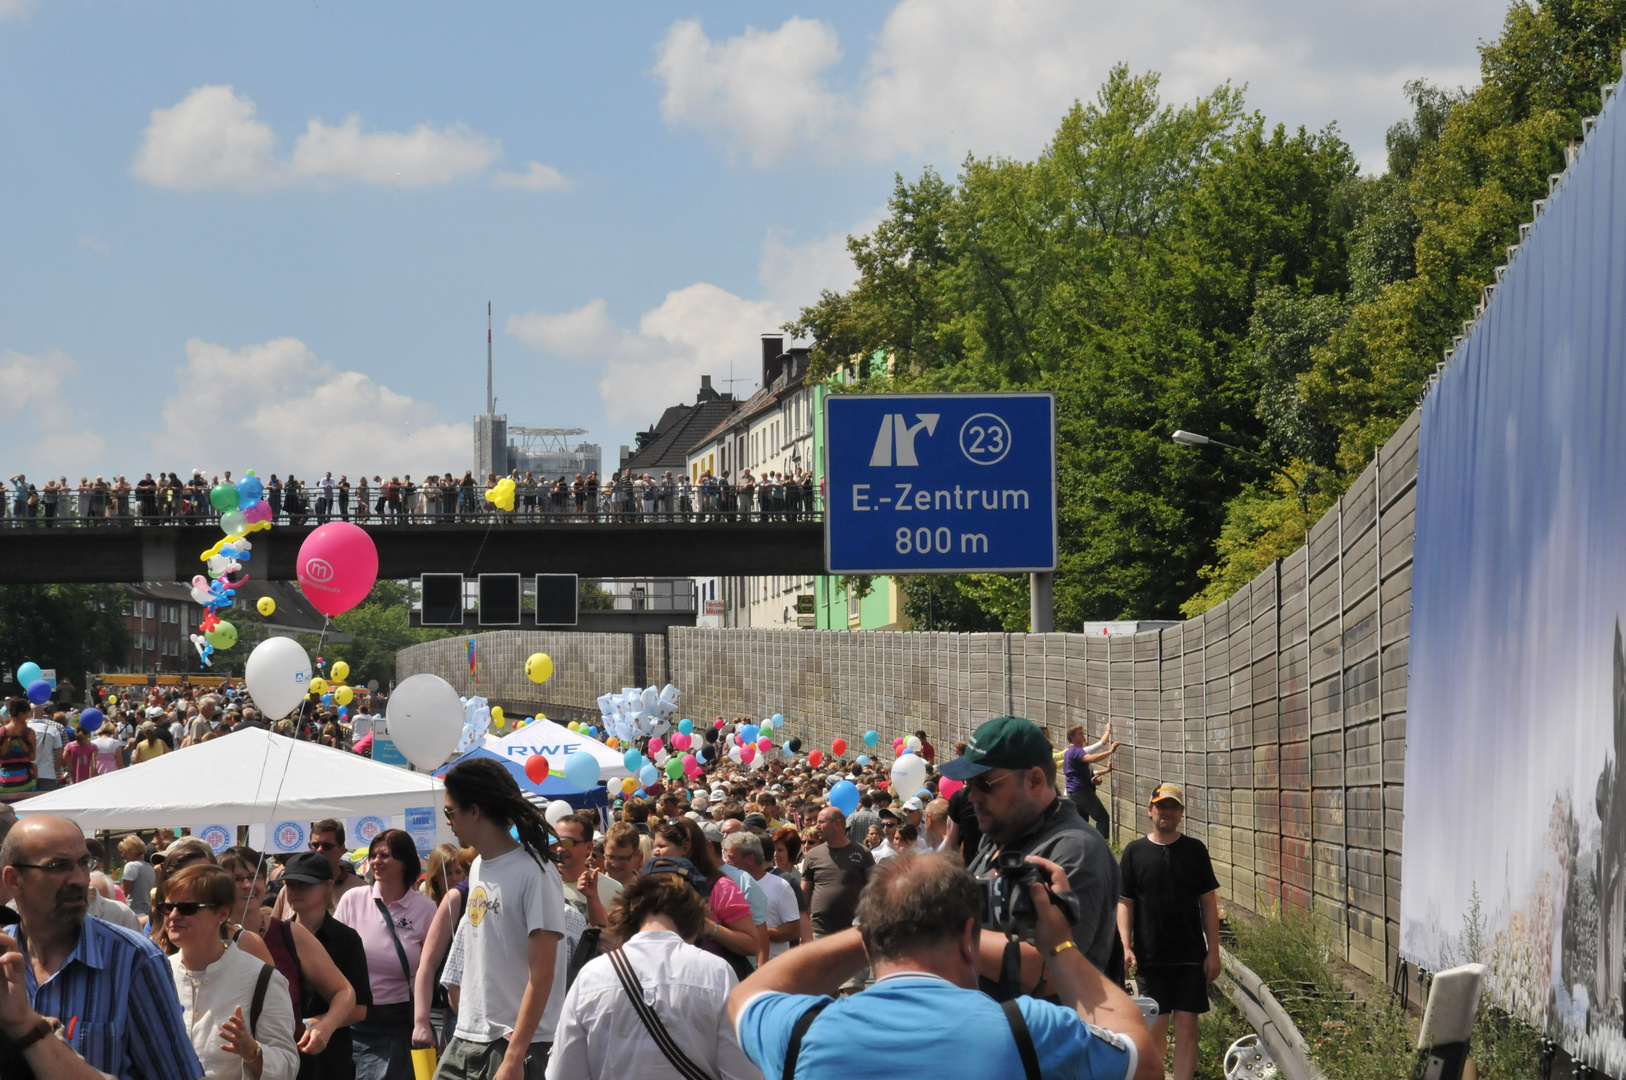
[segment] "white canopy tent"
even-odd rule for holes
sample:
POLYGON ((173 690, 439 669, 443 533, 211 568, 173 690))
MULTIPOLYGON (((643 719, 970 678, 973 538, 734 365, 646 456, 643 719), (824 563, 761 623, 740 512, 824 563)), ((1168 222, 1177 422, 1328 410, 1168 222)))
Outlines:
POLYGON ((585 735, 573 732, 565 726, 546 719, 538 719, 503 737, 494 744, 487 743, 487 748, 507 758, 523 763, 526 758, 537 753, 543 754, 549 762, 550 770, 562 773, 571 754, 585 752, 591 754, 599 763, 601 780, 631 777, 623 761, 623 753, 585 735))
POLYGON ((408 808, 433 807, 438 823, 442 784, 431 776, 373 761, 356 754, 251 728, 13 804, 18 815, 51 814, 72 820, 87 832, 104 829, 164 828, 210 822, 250 825, 295 820, 403 815, 408 808))

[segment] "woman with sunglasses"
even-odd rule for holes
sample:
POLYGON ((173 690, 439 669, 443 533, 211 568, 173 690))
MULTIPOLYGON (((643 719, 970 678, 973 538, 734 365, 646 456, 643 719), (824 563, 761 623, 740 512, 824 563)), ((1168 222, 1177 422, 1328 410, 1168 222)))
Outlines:
POLYGON ((704 891, 709 910, 702 947, 727 959, 737 973, 750 967, 742 961, 758 954, 758 936, 748 903, 738 886, 724 874, 710 844, 697 824, 687 817, 674 822, 657 824, 652 830, 654 857, 671 856, 688 860, 705 879, 704 891))
MULTIPOLYGON (((155 873, 155 896, 167 898, 167 882, 182 870, 195 865, 217 865, 213 852, 205 842, 196 837, 185 837, 176 841, 165 851, 164 856, 155 873)), ((230 942, 266 964, 274 964, 273 956, 259 934, 232 921, 228 912, 227 934, 230 942)), ((173 954, 176 946, 167 938, 167 931, 163 920, 155 918, 149 923, 149 937, 165 954, 173 954)))
POLYGON ((374 884, 369 888, 352 889, 339 900, 333 917, 359 933, 366 953, 372 1001, 365 1019, 352 1028, 357 1080, 412 1080, 411 1046, 414 1015, 414 982, 424 942, 437 910, 433 902, 413 888, 419 878, 420 862, 411 836, 398 828, 380 832, 368 846, 374 884))
POLYGON ((295 1080, 299 1067, 292 1007, 286 980, 273 968, 230 944, 226 938, 226 928, 237 890, 229 874, 214 865, 200 864, 187 867, 167 879, 164 900, 156 907, 169 941, 177 948, 170 961, 185 1025, 206 1077, 239 1080, 295 1080))

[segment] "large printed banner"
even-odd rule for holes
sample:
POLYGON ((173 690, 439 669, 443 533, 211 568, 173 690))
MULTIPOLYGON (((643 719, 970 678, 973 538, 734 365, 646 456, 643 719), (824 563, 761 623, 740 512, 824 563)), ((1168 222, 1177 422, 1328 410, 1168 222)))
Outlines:
POLYGON ((1482 318, 1424 403, 1419 454, 1402 867, 1401 952, 1432 971, 1473 959, 1491 965, 1491 999, 1547 1032, 1581 1060, 1617 1076, 1626 1074, 1626 1038, 1623 1034, 1623 915, 1626 911, 1626 658, 1621 631, 1626 608, 1626 135, 1619 96, 1612 100, 1504 276, 1482 318))

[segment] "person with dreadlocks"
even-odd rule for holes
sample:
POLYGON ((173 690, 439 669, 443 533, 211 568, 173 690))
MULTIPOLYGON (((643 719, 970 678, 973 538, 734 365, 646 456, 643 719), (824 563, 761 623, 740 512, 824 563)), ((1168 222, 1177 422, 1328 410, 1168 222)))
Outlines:
POLYGON ((525 799, 512 775, 495 759, 463 761, 445 775, 444 815, 461 845, 473 847, 478 853, 470 869, 461 989, 456 1028, 437 1069, 434 1080, 542 1080, 566 989, 567 952, 561 945, 567 927, 562 879, 553 859, 547 827, 541 813, 525 799))

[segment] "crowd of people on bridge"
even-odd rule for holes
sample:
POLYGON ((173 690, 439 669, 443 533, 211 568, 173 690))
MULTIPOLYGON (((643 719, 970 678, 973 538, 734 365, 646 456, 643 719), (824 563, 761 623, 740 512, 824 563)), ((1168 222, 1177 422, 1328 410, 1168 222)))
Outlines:
MULTIPOLYGON (((439 524, 489 522, 608 522, 800 520, 816 516, 823 494, 806 470, 729 473, 666 471, 659 476, 627 470, 614 472, 602 482, 597 472, 548 479, 529 472, 509 474, 517 489, 514 510, 500 510, 486 498, 502 478, 490 473, 483 482, 466 470, 460 478, 449 472, 414 480, 411 475, 360 475, 354 484, 346 474, 325 473, 316 481, 275 474, 264 480, 266 501, 275 524, 321 524, 331 520, 404 524, 439 524)), ((209 476, 195 470, 186 481, 174 472, 145 475, 132 484, 125 475, 80 477, 76 485, 64 476, 37 483, 21 473, 10 478, 10 498, 0 500, 0 523, 13 527, 44 528, 122 524, 158 525, 208 522, 219 516, 208 496, 215 484, 233 482, 231 472, 209 476)))
MULTIPOLYGON (((922 731, 915 734, 928 777, 918 791, 899 791, 883 765, 853 755, 767 754, 743 764, 719 755, 698 774, 662 780, 592 809, 553 814, 495 759, 459 761, 445 777, 443 814, 458 842, 421 855, 406 832, 387 830, 352 851, 340 820, 313 822, 308 852, 268 857, 241 846, 218 854, 196 837, 133 831, 104 843, 49 815, 0 818, 0 1072, 0 1076, 409 1080, 415 1052, 435 1051, 438 1078, 829 1077, 917 1070, 928 1046, 934 1076, 1164 1077, 1164 1039, 1173 1016, 1176 1078, 1193 1075, 1196 1023, 1219 967, 1216 885, 1204 846, 1179 832, 1185 798, 1177 785, 1160 785, 1148 808, 1149 831, 1116 861, 1104 838, 1105 811, 1092 790, 1117 745, 1073 729, 1059 750, 1037 723, 1005 716, 985 724, 945 762, 922 731), (1141 982, 1142 1000, 1125 993, 1126 960, 1141 982)), ((207 694, 167 690, 135 706, 141 740, 175 753, 267 722, 230 686, 207 694)), ((6 734, 39 721, 24 699, 13 700, 6 734)), ((310 738, 307 722, 282 719, 272 725, 310 738)), ((742 717, 719 728, 719 743, 751 722, 742 717)))

